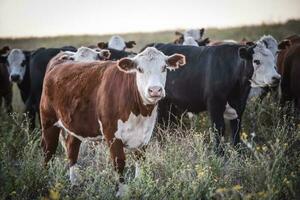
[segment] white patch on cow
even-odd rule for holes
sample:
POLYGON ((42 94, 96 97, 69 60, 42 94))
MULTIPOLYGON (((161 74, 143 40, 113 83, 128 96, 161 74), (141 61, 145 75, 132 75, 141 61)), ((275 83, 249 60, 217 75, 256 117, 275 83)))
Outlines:
POLYGON ((71 166, 69 170, 69 174, 71 185, 78 185, 82 182, 82 178, 80 174, 80 170, 78 165, 76 164, 72 166, 71 166))
POLYGON ((224 118, 230 120, 237 119, 238 117, 236 110, 233 108, 227 103, 225 108, 224 115, 223 113, 224 118))
POLYGON ((125 42, 123 38, 117 35, 113 36, 112 36, 109 41, 108 44, 108 48, 110 48, 118 50, 123 50, 127 47, 126 46, 125 42))
POLYGON ((119 183, 118 186, 118 190, 116 194, 116 197, 120 198, 126 196, 127 193, 128 195, 129 189, 127 185, 123 183, 119 183))
POLYGON ((187 36, 189 37, 184 37, 184 41, 182 45, 198 46, 200 46, 198 44, 193 37, 187 36))
POLYGON ((249 99, 260 96, 262 94, 263 90, 263 89, 259 87, 257 87, 253 88, 255 87, 251 88, 250 92, 248 96, 249 99))
POLYGON ((24 64, 25 59, 26 59, 24 54, 22 50, 18 49, 14 49, 12 50, 11 50, 7 58, 8 64, 8 68, 10 75, 10 81, 12 81, 12 76, 19 76, 19 78, 18 82, 22 82, 23 79, 25 74, 26 68, 26 67, 24 64))
POLYGON ((76 61, 85 62, 89 62, 93 61, 100 60, 104 57, 103 54, 104 52, 110 54, 108 50, 100 50, 98 47, 97 49, 93 49, 86 47, 81 47, 75 52, 66 51, 65 54, 67 54, 72 60, 76 61))
POLYGON ((261 42, 265 44, 267 48, 271 51, 274 57, 276 58, 278 50, 278 43, 277 41, 273 36, 269 35, 266 35, 262 36, 259 40, 259 42, 261 42))
POLYGON ((275 59, 271 51, 265 47, 265 45, 258 41, 254 49, 253 60, 252 59, 253 63, 254 70, 251 80, 250 78, 251 86, 252 87, 260 87, 273 86, 274 84, 274 78, 276 79, 280 79, 280 75, 277 72, 275 68, 276 68, 276 64, 275 59), (260 61, 258 65, 256 61, 260 61))
POLYGON ((138 178, 140 175, 140 163, 139 162, 135 162, 135 178, 138 178))
POLYGON ((195 40, 199 41, 203 38, 202 37, 200 33, 200 30, 198 29, 188 29, 190 30, 186 30, 184 33, 184 38, 189 37, 191 37, 195 40))
POLYGON ((135 149, 143 146, 147 144, 151 138, 156 120, 157 112, 157 107, 156 105, 150 116, 145 117, 141 115, 136 116, 135 114, 131 113, 130 114, 128 120, 124 122, 123 121, 119 119, 118 121, 118 125, 117 130, 115 133, 115 137, 121 140, 126 148, 131 149, 135 149))
POLYGON ((83 142, 92 141, 101 141, 102 139, 102 135, 100 135, 96 137, 84 137, 80 136, 73 132, 69 130, 64 126, 62 121, 61 120, 60 118, 53 126, 55 126, 59 128, 61 128, 69 134, 75 137, 81 141, 83 142))

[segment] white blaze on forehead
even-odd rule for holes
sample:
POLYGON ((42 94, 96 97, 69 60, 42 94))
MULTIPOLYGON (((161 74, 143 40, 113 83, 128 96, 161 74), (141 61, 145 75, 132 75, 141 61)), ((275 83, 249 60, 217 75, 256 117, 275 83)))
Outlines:
POLYGON ((150 139, 152 135, 156 119, 157 113, 157 105, 153 110, 150 116, 145 117, 141 115, 136 116, 135 114, 131 113, 130 114, 128 120, 124 122, 122 120, 118 120, 118 125, 117 130, 115 134, 115 137, 121 140, 126 148, 130 149, 134 149, 139 148, 149 143, 150 139))
POLYGON ((202 37, 199 29, 189 29, 188 31, 187 29, 184 33, 184 38, 189 37, 195 38, 193 39, 199 41, 203 38, 202 37))
POLYGON ((184 37, 184 40, 183 45, 198 46, 200 46, 198 44, 193 37, 187 36, 189 37, 184 37))
POLYGON ((276 65, 275 58, 270 50, 265 47, 265 45, 260 42, 258 42, 253 50, 254 51, 253 58, 253 62, 254 70, 253 75, 250 81, 251 81, 251 87, 263 87, 272 85, 273 81, 273 78, 280 78, 280 76, 276 71, 275 67, 276 65), (261 63, 259 64, 255 63, 256 59, 257 60, 261 63))
POLYGON ((123 38, 117 35, 116 36, 112 36, 108 43, 108 48, 119 50, 123 50, 127 47, 126 46, 125 42, 123 38))
POLYGON ((265 43, 266 47, 271 51, 274 57, 276 57, 278 49, 278 43, 277 41, 273 36, 269 35, 266 35, 262 36, 259 40, 259 42, 261 42, 265 43))
POLYGON ((8 67, 10 72, 10 76, 13 75, 18 75, 20 76, 20 80, 24 80, 23 79, 25 73, 26 67, 24 66, 22 66, 22 64, 25 60, 26 58, 22 50, 18 49, 13 49, 9 54, 7 59, 8 63, 8 67))
POLYGON ((166 72, 163 72, 163 68, 167 63, 166 64, 167 57, 163 53, 156 49, 152 47, 148 47, 141 53, 135 56, 133 59, 137 64, 137 67, 142 69, 144 73, 136 73, 136 81, 139 92, 145 104, 150 104, 157 103, 152 101, 149 97, 148 89, 151 87, 161 87, 163 96, 165 96, 165 90, 164 90, 166 79, 166 72))

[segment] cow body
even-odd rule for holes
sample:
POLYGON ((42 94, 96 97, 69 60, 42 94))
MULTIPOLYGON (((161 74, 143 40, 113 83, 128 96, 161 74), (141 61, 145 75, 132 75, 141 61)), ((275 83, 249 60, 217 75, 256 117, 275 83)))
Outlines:
MULTIPOLYGON (((80 145, 82 138, 96 138, 103 135, 109 146, 112 160, 115 167, 120 175, 120 180, 119 193, 121 193, 124 180, 122 176, 125 164, 125 158, 124 147, 135 150, 147 144, 152 134, 157 114, 157 101, 164 96, 164 86, 166 77, 165 66, 166 64, 165 55, 153 48, 150 48, 143 53, 139 54, 133 59, 125 58, 117 62, 110 61, 104 62, 91 62, 85 63, 59 59, 60 54, 50 61, 44 81, 42 100, 40 106, 42 130, 43 134, 42 143, 45 154, 45 160, 47 163, 56 150, 60 128, 66 130, 69 134, 67 138, 67 148, 70 165, 70 177, 72 184, 76 182, 76 174, 74 168, 76 165, 80 145)), ((178 62, 185 57, 176 55, 168 57, 168 63, 173 66, 179 66, 178 62)))
MULTIPOLYGON (((248 95, 252 84, 249 80, 253 80, 256 75, 257 70, 253 65, 253 60, 256 60, 253 52, 255 47, 250 47, 253 49, 248 49, 253 55, 251 55, 241 58, 240 53, 240 48, 248 48, 247 46, 232 44, 227 44, 218 46, 206 47, 201 47, 183 46, 168 44, 158 44, 154 46, 167 55, 169 54, 178 53, 185 55, 187 60, 186 67, 180 69, 174 72, 169 72, 167 76, 166 89, 166 97, 159 105, 159 123, 167 122, 170 116, 169 111, 171 106, 171 116, 181 114, 186 111, 197 113, 207 110, 209 114, 213 124, 220 134, 224 134, 225 127, 223 114, 225 110, 227 101, 237 114, 237 118, 231 120, 232 134, 234 145, 238 144, 240 139, 239 134, 242 116, 245 108, 248 95)), ((270 70, 279 79, 274 68, 275 62, 270 70)), ((266 50, 268 56, 274 60, 270 51, 266 50)), ((262 81, 261 84, 256 83, 254 87, 258 87, 264 85, 262 81)), ((260 44, 261 48, 265 48, 260 44)), ((217 143, 219 142, 217 137, 217 143)))
POLYGON ((281 87, 281 91, 282 93, 280 103, 281 101, 281 105, 286 105, 284 104, 288 101, 292 101, 294 104, 297 112, 299 113, 300 111, 300 86, 299 82, 300 70, 300 37, 294 36, 287 39, 289 43, 284 47, 280 47, 280 50, 278 54, 278 61, 277 59, 279 73, 282 75, 281 87))

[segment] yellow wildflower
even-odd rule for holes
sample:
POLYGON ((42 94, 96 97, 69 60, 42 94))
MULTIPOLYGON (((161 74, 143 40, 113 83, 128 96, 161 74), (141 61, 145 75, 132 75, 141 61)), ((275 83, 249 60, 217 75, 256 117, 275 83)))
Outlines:
POLYGON ((245 132, 242 132, 241 137, 242 140, 247 140, 248 136, 245 132))
POLYGON ((50 189, 49 194, 50 199, 53 200, 59 200, 60 196, 59 190, 58 192, 56 189, 50 189))
POLYGON ((227 191, 227 189, 225 188, 218 188, 216 191, 216 193, 222 193, 227 191))
POLYGON ((235 190, 239 191, 240 190, 243 188, 242 186, 238 184, 238 185, 233 186, 232 189, 235 190))

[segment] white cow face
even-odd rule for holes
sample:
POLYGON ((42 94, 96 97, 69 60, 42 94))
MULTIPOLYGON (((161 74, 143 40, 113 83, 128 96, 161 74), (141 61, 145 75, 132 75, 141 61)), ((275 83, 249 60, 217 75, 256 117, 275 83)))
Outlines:
POLYGON ((240 56, 246 58, 251 59, 252 61, 253 67, 254 69, 252 77, 250 81, 251 83, 251 87, 263 87, 270 86, 272 87, 278 85, 280 81, 281 76, 276 72, 275 67, 276 69, 276 64, 275 59, 271 51, 265 47, 265 45, 260 42, 257 43, 257 44, 247 49, 245 48, 241 48, 240 51, 240 56))
POLYGON ((79 61, 86 62, 100 60, 108 59, 110 57, 110 53, 109 50, 102 50, 98 48, 97 49, 93 49, 86 47, 80 47, 75 53, 73 52, 66 52, 70 54, 70 58, 74 60, 75 61, 79 61))
POLYGON ((22 82, 23 79, 25 74, 26 68, 26 59, 25 55, 22 50, 18 49, 13 49, 9 54, 7 59, 8 63, 8 70, 10 75, 9 76, 10 81, 12 81, 18 83, 22 82))
POLYGON ((199 46, 198 44, 193 37, 184 37, 184 41, 182 45, 199 46))
POLYGON ((118 62, 118 66, 120 70, 128 73, 136 73, 136 82, 139 93, 145 105, 150 104, 156 104, 159 100, 165 96, 165 88, 164 90, 166 79, 167 69, 176 69, 185 64, 185 56, 180 54, 174 54, 170 56, 163 55, 163 53, 152 47, 148 47, 142 52, 137 55, 133 58, 123 58, 118 62))
POLYGON ((204 30, 203 28, 201 29, 190 29, 185 31, 184 34, 184 38, 188 37, 192 37, 194 40, 198 41, 202 40, 203 34, 204 34, 204 30))
POLYGON ((123 38, 119 36, 112 36, 108 43, 108 48, 110 48, 118 50, 123 50, 127 47, 126 46, 125 42, 123 38))

